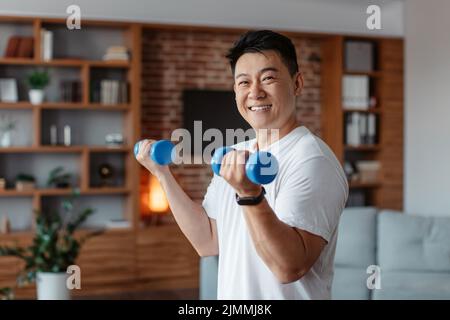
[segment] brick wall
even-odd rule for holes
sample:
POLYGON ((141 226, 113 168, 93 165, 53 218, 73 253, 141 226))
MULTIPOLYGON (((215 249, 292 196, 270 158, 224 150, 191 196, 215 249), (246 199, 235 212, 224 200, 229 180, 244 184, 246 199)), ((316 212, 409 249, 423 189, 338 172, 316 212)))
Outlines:
MULTIPOLYGON (((232 90, 233 81, 228 63, 225 54, 239 35, 233 32, 181 31, 183 30, 166 31, 145 30, 143 34, 142 75, 142 137, 150 137, 155 139, 170 138, 172 131, 182 126, 183 113, 182 94, 184 89, 209 89, 232 90)), ((320 40, 297 37, 291 37, 297 50, 300 67, 304 76, 304 89, 302 95, 297 101, 298 119, 313 132, 320 135, 320 40)), ((173 172, 185 191, 196 201, 200 201, 203 197, 212 174, 209 165, 185 165, 172 168, 173 172)), ((147 174, 144 170, 143 175, 147 174)))

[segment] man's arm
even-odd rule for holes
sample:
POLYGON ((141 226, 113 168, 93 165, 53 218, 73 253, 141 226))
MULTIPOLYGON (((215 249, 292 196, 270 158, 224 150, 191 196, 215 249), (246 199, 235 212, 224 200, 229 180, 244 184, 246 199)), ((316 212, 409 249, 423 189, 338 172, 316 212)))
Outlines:
MULTIPOLYGON (((242 206, 250 234, 258 254, 280 282, 287 283, 295 281, 299 279, 308 272, 319 256, 327 242, 321 237, 300 229, 291 226, 280 220, 265 199, 260 204, 252 206, 242 206)), ((256 196, 261 193, 261 186, 254 184, 247 179, 245 171, 245 163, 248 156, 248 151, 233 151, 226 154, 223 159, 221 167, 220 174, 235 190, 240 197, 256 196)))
POLYGON ((320 255, 327 242, 321 237, 308 232, 288 225, 279 219, 274 212, 265 199, 260 204, 252 206, 243 206, 244 216, 257 253, 281 283, 289 283, 297 280, 307 273, 320 255))
POLYGON ((192 201, 179 185, 175 179, 167 166, 161 166, 153 162, 148 155, 152 144, 155 140, 142 140, 139 147, 139 152, 136 159, 158 179, 166 195, 169 205, 177 223, 184 234, 191 243, 200 256, 218 255, 218 249, 217 230, 216 223, 214 219, 209 218, 202 206, 192 201))
POLYGON ((164 190, 172 212, 178 225, 200 256, 205 256, 218 255, 218 251, 217 229, 215 220, 208 217, 205 211, 201 205, 192 201, 179 185, 168 169, 168 172, 160 177, 160 183, 164 190))

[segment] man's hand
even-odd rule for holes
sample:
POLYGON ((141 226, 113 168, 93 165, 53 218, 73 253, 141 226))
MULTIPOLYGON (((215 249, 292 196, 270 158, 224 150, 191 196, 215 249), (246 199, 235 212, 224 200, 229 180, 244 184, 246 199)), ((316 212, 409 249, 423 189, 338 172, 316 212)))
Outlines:
POLYGON ((245 168, 245 164, 250 155, 251 154, 247 151, 234 150, 227 153, 223 158, 220 171, 220 175, 234 188, 237 194, 241 197, 258 196, 261 192, 261 186, 253 183, 247 178, 245 168))
POLYGON ((140 163, 146 168, 159 180, 162 175, 169 172, 168 166, 161 166, 156 163, 151 159, 150 154, 151 145, 157 141, 155 140, 149 139, 145 139, 140 141, 139 152, 136 157, 139 163, 140 163))

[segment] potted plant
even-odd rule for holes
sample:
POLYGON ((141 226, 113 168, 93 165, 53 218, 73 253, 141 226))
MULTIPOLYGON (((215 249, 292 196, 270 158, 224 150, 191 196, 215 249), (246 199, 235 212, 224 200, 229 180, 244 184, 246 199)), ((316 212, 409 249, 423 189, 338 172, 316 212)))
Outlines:
POLYGON ((29 174, 23 173, 19 173, 16 177, 16 190, 21 191, 25 191, 34 189, 35 185, 35 177, 29 174))
POLYGON ((11 134, 13 130, 14 130, 16 126, 16 122, 5 115, 2 114, 0 117, 0 146, 3 147, 7 147, 11 146, 11 134))
POLYGON ((47 72, 48 71, 39 71, 37 70, 33 72, 28 76, 28 83, 30 88, 29 93, 30 102, 33 104, 40 104, 43 102, 44 98, 44 88, 48 85, 49 81, 49 76, 47 72))
POLYGON ((48 187, 65 188, 71 187, 70 186, 71 173, 64 172, 64 168, 60 166, 59 166, 55 168, 50 172, 47 182, 48 187))
MULTIPOLYGON (((75 192, 72 196, 62 202, 63 211, 62 215, 57 212, 42 212, 36 211, 36 229, 32 244, 28 247, 12 246, 0 246, 0 256, 13 256, 22 259, 25 263, 24 269, 19 274, 17 278, 17 287, 21 287, 32 282, 36 282, 37 296, 38 300, 51 300, 70 299, 70 291, 67 287, 67 268, 75 264, 81 248, 87 239, 102 233, 102 230, 96 230, 88 232, 83 236, 79 238, 75 237, 75 232, 79 227, 88 217, 94 213, 93 209, 89 208, 79 211, 74 209, 74 200, 78 192, 75 192)), ((0 288, 0 298, 9 299, 14 298, 14 292, 13 288, 0 288)))

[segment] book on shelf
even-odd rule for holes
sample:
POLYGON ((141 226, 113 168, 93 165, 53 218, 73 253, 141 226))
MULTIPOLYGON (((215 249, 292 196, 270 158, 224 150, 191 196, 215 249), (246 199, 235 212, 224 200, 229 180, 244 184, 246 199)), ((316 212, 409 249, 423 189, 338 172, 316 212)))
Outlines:
POLYGON ((375 114, 366 114, 355 112, 350 114, 345 117, 345 144, 351 146, 370 145, 375 144, 377 139, 376 116, 375 114))
POLYGON ((34 41, 33 37, 23 36, 11 36, 8 40, 4 56, 7 57, 33 58, 34 48, 34 41))
POLYGON ((342 96, 342 105, 345 110, 350 110, 359 109, 368 110, 370 105, 369 82, 369 77, 365 75, 343 75, 342 96))
POLYGON ((128 103, 128 82, 120 80, 102 80, 94 82, 91 89, 91 101, 95 103, 108 104, 121 104, 128 103))
POLYGON ((106 220, 105 227, 107 229, 127 229, 131 228, 131 224, 128 220, 122 219, 111 219, 107 221, 106 220))
POLYGON ((112 47, 108 47, 107 52, 103 55, 103 60, 108 61, 129 61, 129 54, 128 49, 124 46, 110 46, 112 47))
POLYGON ((45 61, 49 61, 53 59, 53 32, 45 29, 41 29, 41 58, 45 61))
POLYGON ((82 100, 82 85, 80 81, 74 80, 69 80, 65 81, 61 81, 61 92, 62 98, 61 96, 63 102, 81 102, 82 100))

